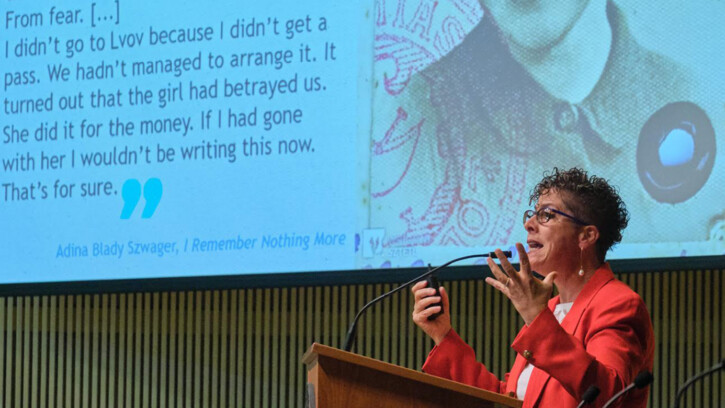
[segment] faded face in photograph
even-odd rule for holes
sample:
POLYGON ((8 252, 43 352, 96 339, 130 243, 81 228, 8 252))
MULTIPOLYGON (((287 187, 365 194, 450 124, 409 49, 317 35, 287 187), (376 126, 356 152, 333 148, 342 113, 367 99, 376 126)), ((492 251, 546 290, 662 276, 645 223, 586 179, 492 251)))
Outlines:
POLYGON ((485 8, 490 13, 508 41, 512 42, 521 47, 529 49, 541 49, 554 46, 564 37, 575 24, 588 4, 591 0, 479 0, 485 8))

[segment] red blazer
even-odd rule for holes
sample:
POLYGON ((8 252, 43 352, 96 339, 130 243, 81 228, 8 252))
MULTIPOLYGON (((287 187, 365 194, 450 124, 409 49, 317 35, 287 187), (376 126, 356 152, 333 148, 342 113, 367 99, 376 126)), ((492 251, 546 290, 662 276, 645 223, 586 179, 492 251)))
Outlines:
MULTIPOLYGON (((599 268, 574 301, 571 309, 560 324, 551 312, 559 301, 558 296, 549 301, 548 308, 541 312, 531 324, 522 328, 511 346, 518 354, 511 370, 501 381, 476 360, 474 351, 452 330, 440 344, 432 349, 422 369, 427 373, 497 392, 515 395, 518 378, 527 361, 534 366, 524 399, 523 407, 576 407, 581 400, 582 395, 590 385, 598 386, 601 392, 592 406, 600 407, 616 393, 632 382, 639 372, 646 369, 652 371, 654 355, 654 336, 650 316, 642 299, 624 283, 615 279, 609 265, 605 263, 599 268)), ((649 388, 632 391, 622 399, 622 407, 646 407, 649 388)))

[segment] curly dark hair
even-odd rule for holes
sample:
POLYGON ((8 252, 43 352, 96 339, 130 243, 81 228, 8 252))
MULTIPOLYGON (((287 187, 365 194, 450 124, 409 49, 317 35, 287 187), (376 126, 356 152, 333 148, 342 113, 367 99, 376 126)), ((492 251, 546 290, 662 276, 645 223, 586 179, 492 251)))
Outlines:
POLYGON ((552 172, 545 172, 543 178, 533 189, 529 199, 531 204, 535 203, 540 196, 552 191, 558 192, 561 196, 563 201, 576 217, 598 228, 600 236, 596 244, 597 253, 600 263, 604 261, 607 251, 622 240, 622 232, 627 226, 629 219, 629 214, 623 201, 619 195, 617 189, 609 184, 605 179, 593 175, 589 176, 586 171, 579 168, 572 168, 568 170, 561 170, 555 167, 552 172))

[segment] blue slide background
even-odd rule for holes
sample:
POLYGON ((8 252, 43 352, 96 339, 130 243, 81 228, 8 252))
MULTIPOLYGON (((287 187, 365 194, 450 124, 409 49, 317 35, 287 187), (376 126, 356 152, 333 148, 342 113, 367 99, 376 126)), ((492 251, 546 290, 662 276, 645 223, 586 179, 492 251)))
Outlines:
POLYGON ((278 2, 275 7, 259 2, 147 2, 123 0, 103 3, 76 2, 59 6, 54 2, 2 3, 4 22, 14 28, 14 16, 41 13, 43 26, 3 30, 3 49, 9 43, 10 53, 3 65, 4 74, 34 70, 39 83, 7 85, 2 98, 13 100, 47 98, 53 92, 54 111, 2 115, 2 124, 30 130, 30 141, 0 144, 0 156, 7 161, 27 153, 35 157, 34 170, 2 172, 2 183, 14 185, 3 189, 0 253, 3 259, 2 283, 261 273, 354 268, 354 239, 357 190, 353 184, 358 168, 356 155, 359 105, 370 105, 369 96, 359 90, 360 83, 369 82, 370 57, 359 51, 371 40, 365 36, 366 7, 358 2, 278 2), (172 73, 138 76, 129 75, 132 62, 196 56, 201 53, 201 69, 176 76, 172 73), (297 93, 224 97, 224 82, 291 80, 297 76, 297 93), (211 41, 149 46, 149 30, 207 27, 215 30, 211 41), (137 164, 82 167, 79 154, 125 149, 133 151, 150 148, 150 164, 141 153, 137 164), (231 54, 291 50, 291 62, 281 67, 230 67, 231 54), (179 149, 206 143, 236 144, 235 158, 183 160, 179 149), (189 119, 193 130, 140 135, 140 120, 180 117, 189 119), (113 66, 117 60, 128 62, 125 79, 116 65, 113 78, 76 81, 76 64, 97 66, 102 61, 113 66), (230 26, 238 20, 257 22, 277 18, 279 35, 272 34, 272 25, 266 24, 266 36, 230 39, 230 26), (61 54, 48 47, 45 55, 13 56, 14 43, 59 38, 61 54), (263 112, 276 110, 301 111, 298 121, 264 129, 263 112), (99 90, 107 94, 120 89, 123 106, 90 108, 90 93, 99 90), (52 8, 77 10, 82 22, 65 26, 50 26, 49 15, 52 8), (218 80, 218 98, 189 101, 189 82, 208 85, 218 80), (130 179, 127 192, 150 194, 148 201, 142 197, 128 219, 122 219, 123 187, 130 179), (257 110, 257 126, 227 128, 228 112, 247 113, 257 110), (110 196, 80 197, 81 182, 111 182, 110 196), (60 134, 56 140, 36 142, 32 135, 41 122, 58 124, 60 134), (109 136, 109 121, 116 117, 136 124, 133 136, 109 136), (152 92, 151 104, 129 107, 127 90, 133 86, 152 92), (233 250, 201 251, 194 240, 244 242, 233 250), (59 97, 84 93, 84 109, 60 111, 59 97), (161 108, 159 90, 181 84, 183 98, 161 108), (50 83, 46 64, 70 67, 69 81, 50 83), (41 169, 40 154, 66 155, 61 169, 41 169), (308 142, 308 150, 279 155, 279 140, 308 142), (101 136, 80 138, 79 127, 82 121, 102 123, 101 136), (39 182, 47 187, 48 197, 26 198, 20 188, 39 182), (252 138, 256 143, 271 142, 268 152, 243 155, 243 142, 252 138), (111 38, 119 48, 122 34, 143 35, 140 46, 112 49, 111 38), (63 48, 70 38, 85 42, 84 50, 68 59, 63 48), (55 182, 75 185, 71 197, 55 198, 55 182), (90 36, 106 38, 106 49, 94 52, 88 50, 90 36), (158 148, 177 150, 174 162, 158 162, 158 148), (208 53, 225 57, 223 69, 209 69, 208 53), (75 123, 75 139, 64 139, 62 126, 69 121, 75 123), (305 91, 304 80, 318 78, 322 89, 305 91), (147 219, 142 211, 160 195, 157 208, 147 219), (325 43, 335 43, 334 59, 325 60, 325 43), (202 113, 211 112, 211 129, 201 129, 202 113), (301 48, 311 47, 303 63, 299 62, 301 48), (224 23, 225 39, 219 39, 220 21, 224 23), (92 10, 98 16, 93 28, 90 23, 92 10), (320 18, 326 18, 326 29, 320 30, 320 18), (286 23, 292 19, 292 33, 288 33, 286 23), (75 150, 75 168, 69 165, 75 150), (216 125, 221 111, 222 127, 216 125), (18 188, 15 199, 11 188, 18 188))

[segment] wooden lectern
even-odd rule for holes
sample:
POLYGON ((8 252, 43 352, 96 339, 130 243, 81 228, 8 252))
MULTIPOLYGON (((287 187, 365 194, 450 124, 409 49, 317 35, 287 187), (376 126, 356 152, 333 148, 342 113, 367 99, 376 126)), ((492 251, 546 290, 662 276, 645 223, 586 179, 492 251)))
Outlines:
POLYGON ((447 407, 463 408, 474 407, 521 407, 523 401, 488 391, 359 355, 319 344, 313 343, 303 357, 303 363, 307 365, 308 381, 308 408, 372 408, 405 408, 409 407, 422 408, 447 407))

